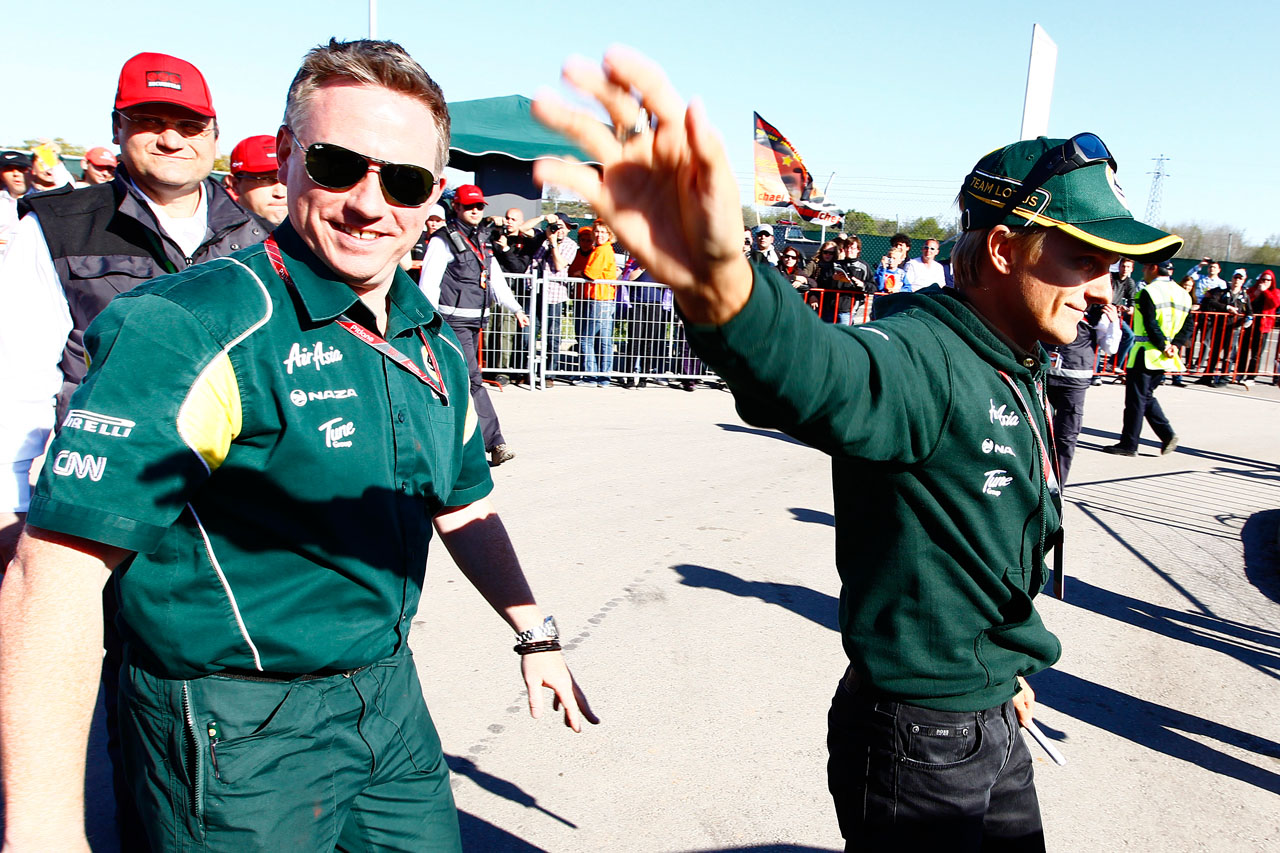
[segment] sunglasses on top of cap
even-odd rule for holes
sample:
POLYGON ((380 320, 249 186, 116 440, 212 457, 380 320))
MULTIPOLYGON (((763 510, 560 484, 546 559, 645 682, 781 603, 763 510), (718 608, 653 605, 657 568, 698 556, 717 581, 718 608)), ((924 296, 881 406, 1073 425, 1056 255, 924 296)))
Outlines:
POLYGON ((1017 207, 1025 202, 1050 179, 1067 174, 1081 168, 1107 162, 1113 171, 1117 170, 1116 162, 1103 141, 1095 134, 1086 132, 1076 135, 1063 143, 1043 153, 1023 180, 1020 187, 996 214, 983 217, 981 213, 976 217, 970 216, 970 228, 988 228, 1000 223, 1017 207), (980 220, 974 225, 973 219, 980 220))
POLYGON ((359 183, 369 171, 377 172, 384 196, 390 204, 408 207, 419 207, 429 199, 436 180, 430 171, 421 166, 383 161, 330 143, 314 143, 304 148, 291 129, 286 127, 293 142, 304 154, 304 163, 307 174, 313 182, 327 189, 347 190, 359 183))

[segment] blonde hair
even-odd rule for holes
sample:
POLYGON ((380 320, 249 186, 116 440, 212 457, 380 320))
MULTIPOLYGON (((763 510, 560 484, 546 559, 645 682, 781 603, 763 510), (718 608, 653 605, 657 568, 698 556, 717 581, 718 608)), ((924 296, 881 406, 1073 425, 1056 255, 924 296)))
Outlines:
MULTIPOLYGON (((957 289, 968 287, 977 287, 980 279, 982 264, 987 252, 987 237, 991 229, 962 232, 952 249, 950 262, 954 284, 957 289)), ((1048 232, 1048 228, 1012 228, 1010 239, 1026 253, 1026 262, 1032 264, 1039 260, 1048 232)))
POLYGON ((382 87, 418 100, 431 111, 438 136, 434 172, 441 175, 448 160, 450 137, 450 116, 442 91, 432 78, 399 44, 390 41, 358 40, 342 42, 332 38, 327 45, 317 46, 308 52, 290 86, 285 107, 284 124, 292 129, 300 122, 309 102, 321 86, 336 83, 359 84, 382 87))

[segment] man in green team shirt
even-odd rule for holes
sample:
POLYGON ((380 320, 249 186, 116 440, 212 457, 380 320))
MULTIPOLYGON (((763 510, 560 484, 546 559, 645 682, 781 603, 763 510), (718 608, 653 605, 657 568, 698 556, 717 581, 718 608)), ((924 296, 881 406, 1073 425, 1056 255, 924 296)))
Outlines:
POLYGON ((539 715, 549 686, 570 728, 595 719, 560 655, 555 624, 540 613, 489 495, 492 483, 468 390, 467 366, 451 330, 397 264, 421 234, 448 151, 449 119, 440 88, 397 44, 360 40, 311 50, 292 84, 276 147, 281 179, 288 187, 288 218, 264 245, 145 284, 113 301, 85 335, 92 368, 74 398, 31 504, 27 528, 0 592, 0 716, 8 850, 87 850, 83 826, 84 761, 101 648, 100 590, 106 581, 117 598, 126 652, 120 683, 125 768, 155 850, 460 850, 459 830, 443 756, 407 645, 434 527, 468 579, 514 629, 532 714, 539 715))
POLYGON ((1060 539, 1061 506, 1042 387, 1048 360, 1038 341, 1070 343, 1087 308, 1110 300, 1109 268, 1121 254, 1142 260, 1171 257, 1183 241, 1133 220, 1114 179, 1115 161, 1094 135, 1017 142, 981 158, 961 192, 964 232, 952 254, 955 287, 884 297, 873 323, 846 327, 822 323, 773 268, 750 264, 740 252, 741 209, 735 177, 700 105, 686 108, 655 65, 619 49, 597 71, 580 62, 565 66, 565 77, 610 112, 617 136, 590 115, 544 99, 534 103, 537 117, 574 139, 603 169, 545 160, 535 166, 538 180, 575 191, 606 218, 655 279, 671 285, 695 351, 728 382, 746 421, 783 430, 832 456, 837 566, 842 582, 839 621, 849 663, 829 715, 829 783, 848 850, 1044 850, 1044 839, 1029 754, 1017 727, 1032 722, 1032 694, 1022 677, 1054 664, 1061 649, 1032 604, 1047 579, 1044 556, 1060 539))

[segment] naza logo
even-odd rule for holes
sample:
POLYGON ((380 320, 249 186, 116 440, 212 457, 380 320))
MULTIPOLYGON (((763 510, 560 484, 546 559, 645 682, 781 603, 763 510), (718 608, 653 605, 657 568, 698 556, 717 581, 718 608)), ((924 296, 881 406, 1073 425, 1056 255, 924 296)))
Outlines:
POLYGON ((53 469, 56 474, 64 476, 72 475, 80 479, 87 477, 95 482, 100 481, 104 473, 107 462, 107 457, 96 457, 92 455, 82 455, 75 451, 62 450, 58 453, 54 462, 53 469))

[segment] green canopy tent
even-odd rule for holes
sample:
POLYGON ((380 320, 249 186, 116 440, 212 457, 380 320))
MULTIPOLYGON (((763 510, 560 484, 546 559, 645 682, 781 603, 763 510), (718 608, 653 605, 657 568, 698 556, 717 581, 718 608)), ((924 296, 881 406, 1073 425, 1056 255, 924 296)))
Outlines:
POLYGON ((532 176, 532 161, 545 158, 560 159, 572 158, 582 162, 592 162, 587 155, 561 135, 545 127, 531 116, 531 99, 517 95, 449 103, 452 131, 449 166, 460 170, 474 172, 476 183, 485 193, 490 212, 519 207, 528 219, 539 214, 541 189, 534 184, 532 176))

